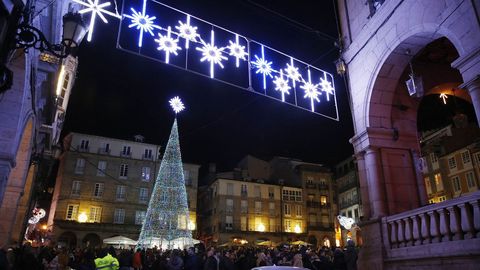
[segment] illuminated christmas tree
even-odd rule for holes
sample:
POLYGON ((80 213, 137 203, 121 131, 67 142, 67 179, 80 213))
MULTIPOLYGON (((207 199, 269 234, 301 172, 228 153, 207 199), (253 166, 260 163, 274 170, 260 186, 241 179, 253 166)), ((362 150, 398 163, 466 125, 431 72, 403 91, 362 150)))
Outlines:
MULTIPOLYGON (((180 149, 177 123, 177 119, 175 118, 159 171, 149 203, 145 219, 143 223, 138 242, 137 248, 151 248, 156 246, 164 249, 183 248, 188 246, 192 246, 192 234, 188 227, 189 222, 189 213, 185 183, 180 149)), ((169 102, 176 114, 184 109, 183 104, 179 98, 176 97, 169 102)))

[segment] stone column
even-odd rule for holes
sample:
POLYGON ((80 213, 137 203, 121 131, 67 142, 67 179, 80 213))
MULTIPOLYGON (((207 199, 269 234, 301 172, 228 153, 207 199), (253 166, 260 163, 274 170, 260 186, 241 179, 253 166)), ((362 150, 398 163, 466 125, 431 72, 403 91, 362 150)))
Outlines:
POLYGON ((9 176, 11 171, 14 164, 11 159, 3 159, 0 155, 0 205, 3 200, 6 187, 9 176))
POLYGON ((461 87, 466 88, 468 91, 472 100, 472 103, 474 107, 477 120, 477 123, 480 127, 480 76, 477 76, 477 77, 470 81, 462 85, 461 87))
POLYGON ((379 153, 378 149, 373 147, 369 147, 366 151, 365 156, 365 166, 367 174, 368 190, 369 197, 371 209, 371 218, 378 218, 387 215, 385 195, 384 179, 381 173, 381 167, 379 153))
POLYGON ((427 205, 428 199, 428 198, 422 172, 420 169, 420 157, 417 151, 415 150, 411 150, 412 157, 412 161, 414 165, 415 174, 416 178, 416 182, 418 189, 418 193, 420 204, 421 206, 426 205, 427 205))
POLYGON ((365 219, 369 219, 371 217, 370 200, 368 190, 369 188, 367 180, 367 173, 365 165, 364 152, 362 152, 355 155, 356 157, 358 169, 358 175, 360 187, 360 193, 362 204, 362 209, 363 215, 365 219))

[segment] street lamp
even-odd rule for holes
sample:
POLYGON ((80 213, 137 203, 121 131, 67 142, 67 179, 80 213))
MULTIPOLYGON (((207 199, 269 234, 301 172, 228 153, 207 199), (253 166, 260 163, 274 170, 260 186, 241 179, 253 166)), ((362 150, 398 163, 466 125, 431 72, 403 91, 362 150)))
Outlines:
POLYGON ((15 37, 15 48, 20 48, 27 49, 32 48, 40 50, 42 52, 46 51, 59 58, 65 58, 70 54, 72 49, 78 46, 81 42, 86 33, 86 27, 80 14, 69 12, 63 16, 63 34, 61 44, 51 44, 40 30, 30 25, 26 19, 18 26, 17 33, 15 37))

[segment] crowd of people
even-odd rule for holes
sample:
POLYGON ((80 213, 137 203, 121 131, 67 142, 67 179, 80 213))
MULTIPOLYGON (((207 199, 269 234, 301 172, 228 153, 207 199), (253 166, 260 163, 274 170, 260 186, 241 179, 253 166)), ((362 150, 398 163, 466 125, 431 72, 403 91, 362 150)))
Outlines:
POLYGON ((12 248, 0 251, 0 270, 66 270, 70 269, 83 270, 223 270, 247 270, 257 267, 277 265, 278 266, 290 266, 306 268, 313 270, 356 270, 357 253, 354 242, 349 241, 345 249, 323 247, 316 249, 302 246, 298 247, 288 247, 266 248, 237 246, 218 249, 211 247, 206 249, 199 247, 191 247, 185 250, 168 250, 164 251, 156 249, 139 250, 123 249, 116 249, 112 247, 101 249, 74 249, 69 251, 64 248, 56 249, 49 247, 34 249, 28 244, 18 248, 12 248))

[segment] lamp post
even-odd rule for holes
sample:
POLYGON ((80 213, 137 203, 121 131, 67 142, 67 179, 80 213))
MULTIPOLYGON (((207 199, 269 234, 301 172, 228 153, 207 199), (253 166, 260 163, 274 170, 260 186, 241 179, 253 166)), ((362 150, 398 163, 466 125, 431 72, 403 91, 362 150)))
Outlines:
MULTIPOLYGON (((87 31, 86 25, 84 23, 80 14, 69 12, 63 16, 63 34, 61 43, 57 44, 53 44, 49 42, 41 30, 31 25, 27 15, 24 16, 23 22, 16 26, 16 32, 10 47, 10 51, 5 52, 8 54, 14 49, 22 49, 27 50, 31 48, 39 50, 41 52, 47 52, 60 59, 66 58, 81 42, 87 31)), ((13 72, 5 66, 8 63, 0 63, 0 93, 1 93, 11 88, 13 80, 13 72)))

